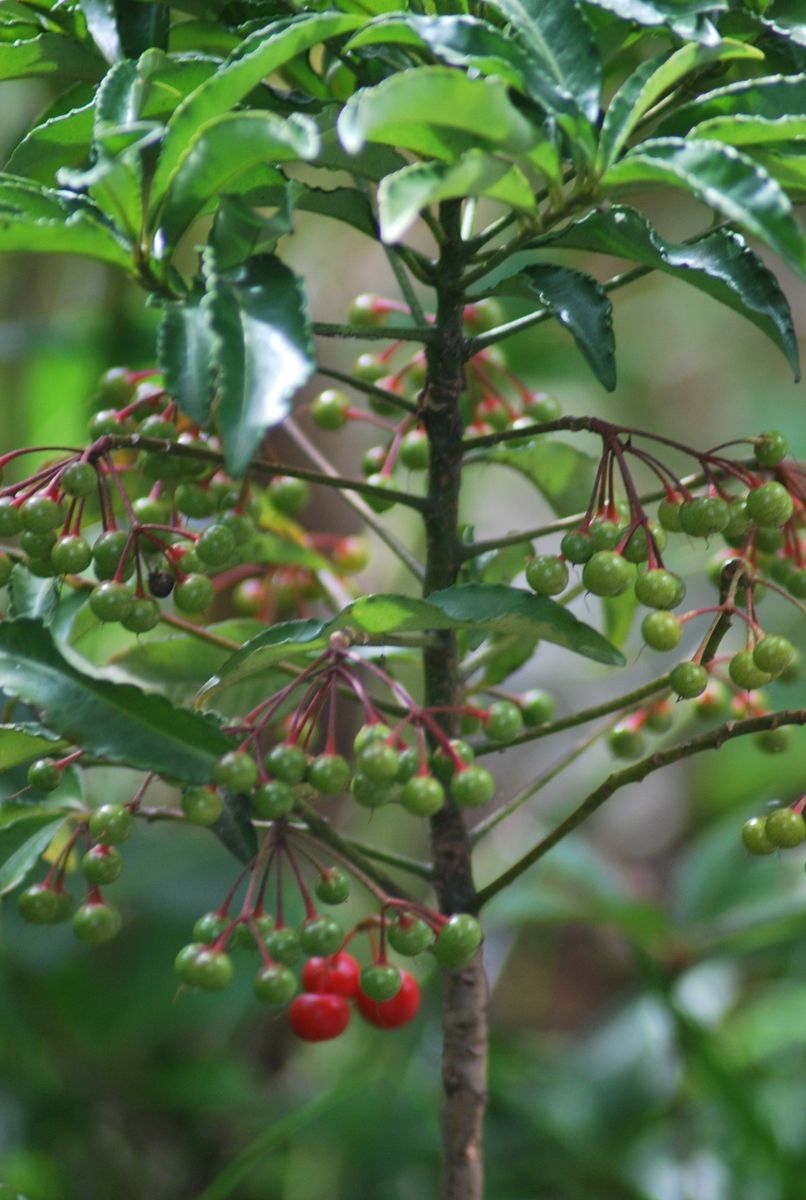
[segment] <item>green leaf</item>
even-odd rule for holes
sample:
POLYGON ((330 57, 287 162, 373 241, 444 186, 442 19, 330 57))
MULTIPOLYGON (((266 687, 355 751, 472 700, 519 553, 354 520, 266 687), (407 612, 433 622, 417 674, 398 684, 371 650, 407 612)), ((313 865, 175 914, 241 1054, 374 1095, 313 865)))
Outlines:
POLYGON ((606 112, 601 132, 597 159, 600 170, 606 170, 618 157, 624 145, 644 114, 690 73, 714 62, 739 58, 763 59, 762 51, 738 41, 725 40, 713 45, 686 45, 669 56, 661 55, 644 62, 628 78, 613 98, 606 112))
POLYGON ((111 64, 123 56, 115 15, 114 0, 78 0, 87 22, 88 31, 103 57, 111 64))
MULTIPOLYGON (((184 634, 156 636, 155 630, 151 636, 138 638, 136 644, 114 656, 113 663, 126 669, 128 673, 146 681, 174 686, 183 684, 197 687, 218 671, 232 652, 224 647, 208 643, 193 635, 184 634)), ((207 626, 209 630, 219 636, 237 642, 243 642, 254 637, 265 627, 263 623, 253 619, 234 619, 207 626)))
POLYGON ((605 598, 601 601, 604 618, 604 632, 610 642, 620 648, 624 645, 631 631, 638 606, 638 601, 633 588, 629 588, 626 592, 619 596, 605 598))
POLYGON ((180 409, 196 423, 202 425, 209 420, 212 397, 212 371, 215 339, 210 316, 209 301, 202 295, 194 295, 184 302, 165 302, 157 337, 157 354, 160 367, 164 374, 167 389, 175 397, 180 409))
POLYGON ((246 644, 224 664, 218 674, 199 695, 203 699, 224 683, 228 684, 262 670, 279 659, 321 650, 332 633, 343 629, 352 630, 357 640, 383 644, 384 636, 443 629, 467 629, 478 635, 505 634, 548 641, 599 662, 622 666, 623 656, 592 628, 583 623, 561 605, 527 591, 498 585, 471 583, 431 593, 426 600, 391 594, 367 595, 355 601, 330 620, 296 620, 275 625, 246 644))
POLYGON ((361 89, 346 102, 338 120, 338 132, 345 150, 350 154, 359 152, 367 142, 379 142, 450 160, 479 140, 513 154, 526 153, 538 139, 538 132, 510 101, 506 85, 499 79, 472 78, 448 67, 434 66, 401 71, 376 86, 361 89))
POLYGON ((715 142, 701 141, 690 142, 675 138, 663 138, 644 142, 611 168, 602 179, 603 189, 613 191, 638 187, 643 189, 653 186, 681 188, 712 208, 775 251, 801 278, 806 278, 806 237, 793 214, 791 203, 779 185, 761 168, 749 158, 732 147, 715 142))
POLYGON ((79 210, 65 219, 33 219, 22 214, 0 212, 0 252, 61 253, 93 258, 131 271, 131 261, 126 247, 108 227, 79 210))
POLYGON ((627 206, 617 205, 604 212, 594 211, 566 228, 550 240, 551 248, 591 251, 622 257, 660 271, 696 287, 748 319, 766 334, 785 353, 797 380, 800 376, 798 344, 789 305, 777 279, 739 234, 725 229, 713 231, 691 244, 665 241, 642 214, 627 206))
POLYGON ((222 843, 240 862, 249 863, 255 857, 258 848, 256 831, 251 819, 251 806, 247 796, 222 792, 223 808, 221 817, 209 827, 222 843))
POLYGON ((612 324, 612 306, 604 290, 592 276, 572 269, 544 263, 524 267, 515 280, 501 285, 500 291, 511 292, 518 283, 520 290, 532 295, 570 332, 578 347, 596 376, 607 390, 613 390, 616 383, 615 347, 612 324))
POLYGON ((42 578, 32 575, 23 564, 19 563, 14 566, 9 583, 10 600, 9 616, 12 620, 21 617, 38 619, 47 625, 51 623, 55 615, 58 602, 58 588, 55 580, 51 578, 42 578))
POLYGON ((0 895, 8 894, 21 884, 35 867, 60 827, 66 819, 66 815, 61 813, 54 817, 52 813, 38 813, 0 833, 0 895))
POLYGON ((536 486, 558 516, 567 516, 584 511, 588 504, 594 481, 596 464, 591 457, 572 445, 542 436, 523 446, 513 447, 504 443, 484 453, 481 460, 499 463, 523 474, 536 486))
POLYGON ((251 91, 286 63, 324 41, 350 32, 366 22, 366 17, 334 13, 318 14, 313 13, 281 20, 248 36, 228 60, 180 104, 168 123, 151 188, 149 220, 153 221, 173 176, 199 129, 215 118, 237 106, 251 91))
POLYGON ((36 722, 17 723, 0 725, 0 771, 6 771, 18 765, 42 756, 47 756, 64 748, 68 743, 36 722))
POLYGON ((181 163, 174 174, 165 198, 161 215, 161 230, 165 245, 164 256, 169 257, 180 236, 211 199, 236 190, 239 178, 262 163, 313 159, 318 149, 318 134, 315 124, 304 116, 296 115, 287 120, 266 112, 230 113, 208 123, 188 145, 181 163))
POLYGON ((56 34, 45 32, 29 40, 22 40, 9 43, 0 42, 0 80, 6 80, 27 77, 56 75, 64 79, 96 80, 102 75, 105 65, 102 59, 78 41, 56 34))
POLYGON ((599 8, 613 13, 625 20, 649 27, 670 23, 687 18, 692 18, 706 14, 715 14, 728 9, 727 0, 586 0, 586 2, 599 8))
POLYGON ((277 187, 250 191, 247 198, 237 195, 226 195, 219 198, 214 224, 209 238, 219 270, 226 271, 241 264, 253 255, 274 252, 280 238, 293 230, 293 193, 291 184, 285 182, 278 170, 277 187), (255 210, 254 204, 259 203, 261 208, 268 207, 267 191, 277 194, 277 210, 271 216, 255 210))
POLYGON ((211 321, 216 338, 215 360, 219 398, 216 418, 228 471, 236 477, 244 473, 267 430, 286 418, 294 395, 313 373, 314 359, 304 295, 299 280, 282 262, 271 256, 254 257, 232 278, 209 277, 211 321))
POLYGON ((656 131, 659 136, 684 136, 693 128, 711 121, 738 116, 755 117, 769 122, 801 116, 806 110, 806 73, 792 76, 775 75, 740 81, 705 93, 695 100, 676 109, 662 120, 656 131))
POLYGON ((573 97, 589 121, 594 122, 598 117, 602 67, 588 24, 580 8, 571 0, 494 0, 495 4, 519 32, 525 45, 560 90, 573 97))
POLYGON ((143 770, 155 770, 167 776, 192 783, 208 782, 215 759, 229 748, 228 740, 214 724, 198 714, 172 705, 162 696, 145 693, 135 686, 98 679, 75 668, 61 655, 45 625, 30 619, 20 619, 0 624, 0 686, 7 693, 42 711, 47 726, 90 753, 143 770))
POLYGON ((57 171, 62 167, 77 168, 85 164, 89 151, 92 135, 94 106, 92 101, 45 120, 31 128, 12 151, 7 164, 8 171, 47 184, 55 183, 57 171))
POLYGON ((416 221, 421 210, 436 202, 450 198, 472 196, 485 196, 524 211, 535 211, 536 203, 531 186, 519 168, 479 149, 472 149, 463 154, 455 164, 416 163, 384 178, 378 192, 379 216, 383 240, 392 243, 399 241, 416 221))

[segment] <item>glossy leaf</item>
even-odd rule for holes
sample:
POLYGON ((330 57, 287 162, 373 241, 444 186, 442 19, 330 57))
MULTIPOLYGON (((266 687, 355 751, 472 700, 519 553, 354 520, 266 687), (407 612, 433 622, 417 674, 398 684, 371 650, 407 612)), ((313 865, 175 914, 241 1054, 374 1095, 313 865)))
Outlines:
POLYGON ((657 129, 658 136, 683 136, 692 129, 710 121, 737 116, 756 117, 770 122, 785 118, 796 118, 806 112, 806 73, 790 76, 773 75, 742 81, 709 91, 695 100, 676 109, 662 120, 657 129))
POLYGON ((527 49, 538 61, 560 90, 573 97, 589 121, 595 121, 598 115, 601 84, 601 63, 588 25, 580 8, 571 0, 494 0, 495 5, 518 31, 527 49))
POLYGON ((211 320, 216 341, 214 355, 219 397, 216 417, 228 471, 237 477, 243 474, 268 429, 282 421, 289 412, 294 394, 309 378, 315 366, 304 294, 296 276, 272 255, 253 258, 233 278, 211 277, 209 283, 211 320))
POLYGON ((173 177, 164 202, 161 218, 161 230, 167 257, 187 227, 212 199, 236 190, 239 178, 260 164, 313 158, 318 148, 316 125, 305 117, 297 116, 287 120, 266 112, 230 113, 206 125, 190 143, 181 163, 173 177))
POLYGON ((40 813, 36 815, 31 814, 25 821, 21 821, 0 832, 0 895, 5 895, 12 891, 24 881, 37 864, 66 818, 65 814, 40 813))
POLYGON ((0 42, 0 80, 56 75, 63 79, 97 80, 103 73, 105 66, 104 61, 84 45, 70 38, 49 32, 44 32, 28 40, 22 40, 14 42, 0 42))
POLYGON ((709 141, 685 141, 674 137, 646 141, 609 169, 602 180, 602 186, 609 191, 657 186, 681 188, 717 211, 771 248, 802 278, 806 278, 806 237, 793 214, 791 203, 779 185, 749 158, 732 147, 709 141))
POLYGON ((223 808, 221 817, 209 827, 222 843, 240 862, 247 863, 251 862, 257 852, 258 847, 256 831, 251 819, 251 807, 247 796, 222 792, 223 808))
POLYGON ((641 118, 667 93, 689 74, 714 62, 740 58, 763 59, 763 54, 754 47, 738 41, 725 40, 714 46, 692 44, 685 46, 669 56, 660 55, 641 64, 628 78, 613 98, 606 112, 601 132, 598 155, 599 168, 603 170, 615 161, 641 118))
POLYGON ((181 410, 199 425, 208 421, 212 401, 214 336, 208 303, 204 296, 194 295, 186 301, 168 302, 164 305, 157 340, 157 353, 159 365, 165 376, 166 387, 175 398, 181 410))
POLYGON ((352 31, 364 23, 366 18, 352 15, 331 13, 321 14, 312 13, 281 20, 248 36, 217 72, 198 87, 180 104, 168 123, 151 189, 150 220, 154 218, 177 168, 199 130, 213 119, 234 108, 249 92, 286 63, 321 42, 352 31))
POLYGON ((9 583, 10 600, 8 614, 10 619, 25 617, 37 619, 49 625, 55 616, 58 600, 58 589, 55 579, 38 577, 31 574, 23 564, 19 563, 14 566, 9 583))
POLYGON ((254 255, 274 252, 280 238, 293 230, 293 193, 291 183, 286 183, 278 170, 276 184, 270 189, 250 189, 246 196, 226 195, 220 197, 209 241, 220 270, 226 271, 240 265, 254 255), (268 193, 276 193, 277 207, 274 213, 266 215, 255 207, 259 204, 261 210, 269 206, 268 193))
POLYGON ((668 274, 700 289, 748 319, 766 334, 785 354, 797 379, 800 373, 797 339, 788 302, 775 276, 749 247, 741 235, 725 229, 714 231, 689 244, 666 241, 642 214, 627 206, 617 205, 605 212, 594 211, 569 226, 550 241, 553 248, 591 251, 622 257, 668 274))
POLYGON ((468 150, 455 164, 416 163, 384 178, 377 193, 382 239, 390 244, 401 240, 424 208, 443 199, 472 196, 485 196, 524 211, 534 211, 536 204, 531 185, 518 167, 481 150, 468 150))
POLYGON ((77 168, 85 163, 91 143, 93 123, 93 101, 51 117, 32 127, 15 147, 8 160, 7 168, 10 173, 27 177, 49 185, 55 184, 57 170, 63 167, 77 168))
POLYGON ((20 764, 29 762, 36 758, 50 755, 64 748, 68 743, 36 722, 17 723, 0 725, 0 771, 6 771, 20 764))
POLYGON ((482 461, 494 462, 512 469, 527 477, 537 488, 558 516, 567 516, 583 512, 587 507, 594 481, 596 463, 589 455, 570 444, 542 436, 522 446, 514 446, 503 443, 484 453, 482 461))
POLYGON ((466 584, 431 593, 427 599, 385 594, 364 596, 349 605, 336 617, 326 621, 312 619, 291 621, 275 625, 246 644, 229 659, 200 695, 209 695, 224 682, 228 684, 264 669, 277 660, 323 649, 331 633, 343 629, 353 630, 359 639, 383 645, 384 636, 444 629, 468 629, 479 635, 509 634, 549 641, 595 661, 621 665, 624 658, 597 631, 581 622, 561 605, 523 590, 490 584, 466 584))
POLYGON ((63 657, 45 626, 31 619, 20 619, 0 625, 0 687, 7 693, 42 711, 48 727, 93 754, 143 770, 155 770, 171 778, 197 783, 208 782, 214 761, 228 748, 228 741, 216 726, 200 715, 175 706, 162 696, 146 693, 129 684, 112 683, 78 670, 63 657))
POLYGON ((651 27, 709 14, 713 15, 728 8, 727 0, 585 0, 599 8, 613 13, 625 20, 651 27))
MULTIPOLYGON (((220 669, 231 653, 226 647, 209 643, 192 634, 173 634, 166 637, 164 625, 159 632, 155 630, 150 636, 138 638, 135 644, 113 657, 114 664, 123 668, 130 674, 147 682, 169 685, 189 685, 195 688, 220 669)), ((263 623, 251 618, 240 618, 212 624, 206 627, 216 636, 238 642, 242 642, 254 637, 265 627, 263 623)))
POLYGON ((359 152, 366 142, 379 142, 450 160, 479 140, 513 154, 524 153, 537 141, 537 132, 511 102, 505 84, 497 79, 472 78, 452 69, 441 67, 423 67, 394 74, 375 87, 363 88, 347 101, 338 120, 339 137, 348 153, 359 152))
MULTIPOLYGON (((517 277, 518 281, 568 330, 599 381, 610 391, 616 384, 615 346, 612 325, 612 305, 603 289, 593 277, 579 271, 550 264, 541 263, 525 267, 517 277)), ((502 290, 509 288, 505 283, 502 290)))

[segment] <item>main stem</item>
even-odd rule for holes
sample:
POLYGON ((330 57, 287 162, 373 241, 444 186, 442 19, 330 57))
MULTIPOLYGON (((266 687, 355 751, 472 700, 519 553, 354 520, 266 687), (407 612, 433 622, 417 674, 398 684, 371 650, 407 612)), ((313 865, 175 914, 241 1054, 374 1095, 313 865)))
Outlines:
MULTIPOLYGON (((464 384, 466 345, 463 328, 461 206, 457 200, 440 205, 440 220, 444 235, 436 276, 437 303, 435 333, 427 350, 427 380, 419 408, 430 446, 427 506, 424 513, 426 548, 424 594, 455 584, 461 563, 458 534, 458 511, 462 461, 462 421, 460 399, 464 384)), ((483 1184, 482 1131, 487 1092, 487 987, 481 954, 467 968, 447 973, 443 1012, 442 1115, 443 1161, 442 1200, 481 1200, 483 1184)), ((434 884, 442 912, 473 911, 476 894, 472 873, 472 848, 460 809, 451 801, 431 820, 434 884)), ((425 704, 439 708, 454 707, 459 703, 460 677, 455 633, 443 631, 436 634, 434 645, 424 651, 425 704)), ((449 734, 455 734, 454 721, 447 713, 442 718, 449 734)))

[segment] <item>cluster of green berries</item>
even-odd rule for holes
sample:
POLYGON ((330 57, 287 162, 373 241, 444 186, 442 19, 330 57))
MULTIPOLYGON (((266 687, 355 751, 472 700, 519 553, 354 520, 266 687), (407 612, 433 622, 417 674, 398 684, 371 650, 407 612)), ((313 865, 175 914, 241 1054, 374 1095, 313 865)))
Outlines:
POLYGON ((752 855, 769 855, 780 849, 796 848, 806 840, 806 823, 799 807, 780 806, 775 808, 765 816, 752 817, 744 823, 741 833, 743 844, 752 855))

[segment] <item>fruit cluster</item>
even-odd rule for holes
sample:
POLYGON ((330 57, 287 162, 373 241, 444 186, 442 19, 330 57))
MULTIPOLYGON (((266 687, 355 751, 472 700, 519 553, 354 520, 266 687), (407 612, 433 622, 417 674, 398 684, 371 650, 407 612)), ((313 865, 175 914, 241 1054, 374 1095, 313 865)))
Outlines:
POLYGON ((806 824, 802 812, 806 796, 793 806, 782 806, 774 808, 765 816, 752 817, 744 823, 741 833, 743 843, 751 854, 761 856, 771 854, 780 849, 796 848, 806 840, 806 824))

